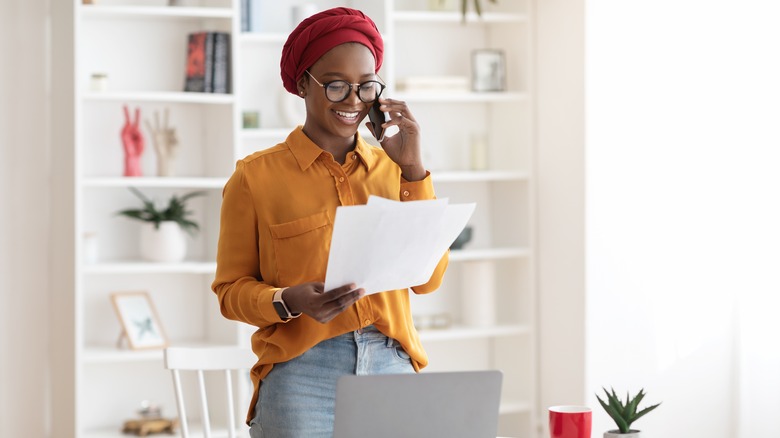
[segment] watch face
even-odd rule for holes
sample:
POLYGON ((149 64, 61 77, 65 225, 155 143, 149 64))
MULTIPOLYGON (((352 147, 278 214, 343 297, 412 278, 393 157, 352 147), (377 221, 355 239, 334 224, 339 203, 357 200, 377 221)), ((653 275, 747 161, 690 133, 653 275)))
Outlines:
POLYGON ((280 318, 285 320, 290 318, 284 306, 281 302, 275 301, 273 303, 274 308, 279 316, 280 318))

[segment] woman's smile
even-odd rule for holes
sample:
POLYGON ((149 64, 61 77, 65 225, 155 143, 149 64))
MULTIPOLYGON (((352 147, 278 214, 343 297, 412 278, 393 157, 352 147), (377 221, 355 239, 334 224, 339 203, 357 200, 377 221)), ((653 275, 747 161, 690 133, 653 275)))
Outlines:
POLYGON ((353 125, 358 123, 359 119, 360 111, 348 112, 349 111, 332 110, 336 115, 339 120, 346 124, 353 125))

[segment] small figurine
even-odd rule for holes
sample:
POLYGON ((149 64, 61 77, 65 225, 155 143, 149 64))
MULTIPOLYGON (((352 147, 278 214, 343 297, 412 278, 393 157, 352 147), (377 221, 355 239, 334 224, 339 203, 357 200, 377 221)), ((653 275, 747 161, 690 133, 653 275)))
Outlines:
POLYGON ((148 419, 128 420, 123 424, 122 432, 126 434, 134 434, 138 436, 147 436, 151 434, 165 433, 175 435, 178 424, 178 420, 174 419, 154 418, 148 419))
POLYGON ((135 120, 131 122, 128 109, 124 104, 125 123, 121 132, 121 138, 125 154, 125 163, 124 176, 131 177, 138 176, 142 176, 140 161, 141 156, 144 150, 144 138, 139 128, 140 118, 140 109, 136 107, 135 114, 135 120))
POLYGON ((157 156, 157 175, 163 177, 173 176, 172 165, 178 149, 178 141, 176 137, 175 129, 168 127, 169 113, 168 107, 164 112, 163 126, 160 126, 159 114, 156 110, 154 116, 156 125, 152 126, 148 119, 145 122, 147 128, 150 132, 157 156))

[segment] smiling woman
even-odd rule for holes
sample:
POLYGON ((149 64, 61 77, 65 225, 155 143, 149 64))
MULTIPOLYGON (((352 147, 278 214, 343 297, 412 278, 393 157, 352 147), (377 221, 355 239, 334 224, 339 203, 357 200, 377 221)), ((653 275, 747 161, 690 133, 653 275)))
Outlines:
POLYGON ((281 54, 281 75, 285 90, 301 99, 306 111, 304 124, 292 131, 284 142, 241 159, 223 192, 216 276, 213 285, 223 316, 259 327, 251 342, 259 360, 251 372, 256 391, 247 417, 252 437, 332 436, 336 380, 346 374, 414 373, 429 363, 411 318, 409 290, 419 294, 432 292, 440 286, 448 260, 446 253, 426 284, 367 296, 352 283, 326 291, 323 285, 337 206, 366 204, 370 195, 405 201, 432 199, 434 195, 430 174, 425 170, 421 159, 419 127, 407 103, 382 96, 385 86, 377 72, 382 65, 383 41, 374 21, 358 10, 336 7, 303 20, 290 35, 281 54), (378 148, 367 144, 357 130, 374 104, 389 116, 383 127, 397 126, 398 134, 384 138, 378 148))

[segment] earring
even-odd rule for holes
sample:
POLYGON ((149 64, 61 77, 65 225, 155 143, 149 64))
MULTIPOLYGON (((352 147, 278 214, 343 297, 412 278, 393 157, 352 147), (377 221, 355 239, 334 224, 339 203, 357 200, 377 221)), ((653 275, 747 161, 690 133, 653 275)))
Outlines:
POLYGON ((302 96, 304 96, 304 91, 302 90, 299 91, 300 96, 304 97, 302 96))

